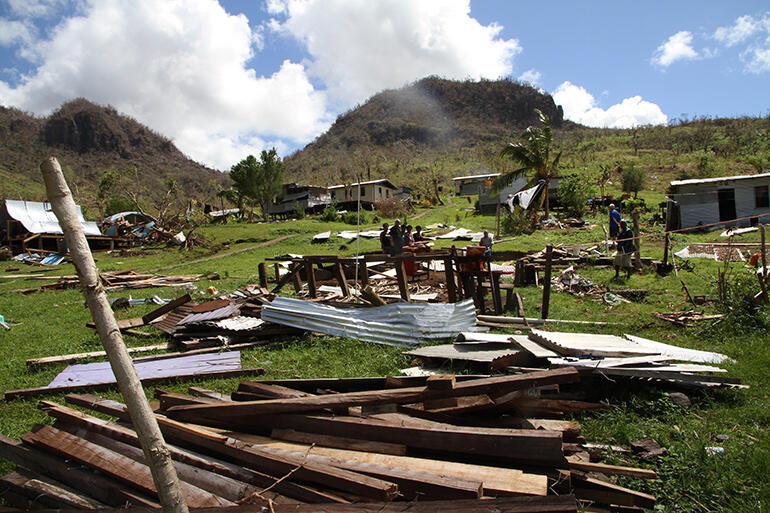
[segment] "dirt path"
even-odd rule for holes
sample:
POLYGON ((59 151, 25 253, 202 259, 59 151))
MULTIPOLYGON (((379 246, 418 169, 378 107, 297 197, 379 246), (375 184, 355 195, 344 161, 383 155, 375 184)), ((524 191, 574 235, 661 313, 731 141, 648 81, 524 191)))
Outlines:
POLYGON ((251 246, 203 258, 187 262, 180 263, 155 269, 149 272, 154 272, 163 271, 189 265, 213 260, 235 255, 273 244, 297 236, 295 235, 286 235, 251 246))

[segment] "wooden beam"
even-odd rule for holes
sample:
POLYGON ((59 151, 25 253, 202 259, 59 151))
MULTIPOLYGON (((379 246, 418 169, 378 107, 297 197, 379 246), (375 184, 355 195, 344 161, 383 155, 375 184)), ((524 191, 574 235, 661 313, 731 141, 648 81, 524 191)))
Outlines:
POLYGON ((551 281, 551 275, 553 251, 553 245, 549 243, 546 247, 546 264, 544 277, 541 313, 541 319, 547 319, 548 317, 550 301, 551 281))
POLYGON ((260 262, 258 265, 259 287, 264 288, 268 288, 268 282, 266 266, 265 262, 260 262))
POLYGON ((350 289, 347 282, 342 264, 338 259, 334 264, 333 271, 336 279, 341 289, 343 297, 351 297, 350 289))
MULTIPOLYGON (((296 274, 300 272, 304 267, 304 262, 302 262, 291 268, 289 272, 279 279, 277 281, 276 286, 272 289, 271 293, 274 294, 278 293, 282 288, 285 285, 294 278, 296 274)), ((278 269, 278 264, 276 264, 276 269, 278 269)))
POLYGON ((191 295, 187 293, 152 311, 142 317, 144 324, 149 324, 154 320, 186 303, 190 302, 192 299, 191 295))
POLYGON ((398 284, 400 296, 404 301, 409 302, 410 300, 410 294, 403 260, 398 260, 395 264, 397 282, 398 284))
MULTIPOLYGON (((106 351, 95 351, 89 352, 60 355, 29 359, 25 362, 28 368, 35 369, 64 364, 69 364, 81 360, 87 360, 107 357, 106 351)), ((170 344, 166 343, 139 347, 131 347, 127 348, 128 354, 166 350, 170 348, 170 344)))
POLYGON ((316 411, 328 408, 357 406, 392 403, 413 403, 448 396, 477 395, 481 393, 490 393, 500 390, 507 392, 546 385, 575 382, 579 380, 579 374, 573 367, 518 375, 513 375, 465 381, 457 384, 453 390, 431 390, 426 387, 414 387, 385 390, 373 390, 316 396, 222 404, 174 407, 169 410, 169 415, 179 420, 199 421, 203 419, 232 420, 236 422, 247 422, 264 414, 309 411, 316 411))
POLYGON ((348 450, 405 456, 407 452, 406 446, 402 444, 395 444, 328 435, 317 433, 307 433, 290 429, 274 428, 271 433, 271 437, 275 439, 308 444, 314 444, 318 446, 342 449, 348 450))
MULTIPOLYGON (((157 493, 148 467, 112 451, 50 426, 43 426, 39 431, 26 433, 22 438, 24 442, 71 459, 95 469, 154 497, 157 493)), ((180 490, 186 502, 192 507, 209 507, 234 505, 229 501, 218 497, 183 482, 179 482, 180 490)))
POLYGON ((296 269, 300 264, 294 263, 290 264, 293 271, 292 276, 292 282, 296 293, 302 291, 302 283, 301 279, 300 274, 296 269))
POLYGON ((106 505, 76 490, 67 487, 63 484, 52 479, 36 475, 22 469, 18 470, 0 477, 0 486, 5 494, 10 490, 27 498, 32 509, 37 509, 41 507, 54 508, 71 508, 85 510, 103 509, 106 505))
POLYGON ((457 292, 454 274, 452 259, 451 257, 447 257, 443 260, 444 264, 445 274, 445 278, 448 296, 448 303, 454 303, 458 301, 457 292))
POLYGON ((315 266, 313 262, 307 257, 305 257, 305 267, 308 286, 309 292, 311 298, 317 298, 317 288, 315 272, 315 266))

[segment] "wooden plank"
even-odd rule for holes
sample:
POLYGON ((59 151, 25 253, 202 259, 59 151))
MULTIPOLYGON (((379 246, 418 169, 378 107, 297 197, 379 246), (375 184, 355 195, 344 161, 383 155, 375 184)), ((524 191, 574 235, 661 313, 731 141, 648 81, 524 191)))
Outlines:
POLYGON ((259 283, 260 287, 264 288, 268 288, 268 282, 266 266, 265 262, 260 262, 258 265, 258 271, 259 283))
POLYGON ((304 416, 300 415, 274 415, 268 420, 276 427, 283 427, 309 432, 318 432, 332 435, 402 444, 411 448, 465 455, 484 456, 509 462, 556 464, 563 464, 562 437, 558 432, 486 428, 477 430, 466 427, 449 426, 440 428, 409 426, 373 418, 304 416))
POLYGON ((588 472, 599 472, 604 474, 619 475, 648 479, 653 479, 657 478, 656 472, 652 470, 639 468, 611 465, 599 463, 569 460, 568 465, 570 469, 588 472))
POLYGON ((283 286, 293 279, 295 275, 301 271, 304 267, 304 262, 302 262, 297 265, 293 267, 290 271, 279 279, 279 267, 276 262, 276 277, 277 283, 270 293, 275 294, 279 292, 283 286))
POLYGON ((458 301, 453 265, 451 256, 444 259, 445 277, 449 303, 454 303, 458 301))
POLYGON ((184 304, 189 303, 192 299, 191 295, 188 293, 182 296, 181 296, 151 312, 143 316, 142 319, 145 324, 149 324, 154 320, 184 304))
POLYGON ((314 395, 279 385, 275 385, 256 381, 242 381, 238 387, 238 391, 244 392, 267 399, 280 398, 307 397, 313 396, 314 395))
POLYGON ((351 297, 350 289, 347 282, 342 264, 338 259, 334 264, 333 268, 333 272, 338 283, 341 289, 343 297, 351 297))
MULTIPOLYGON (((316 491, 304 486, 285 480, 279 482, 276 478, 230 463, 222 461, 209 457, 203 457, 172 445, 167 444, 171 457, 176 461, 185 463, 246 483, 263 488, 269 487, 282 494, 304 502, 316 503, 335 502, 347 502, 331 494, 316 491)), ((89 430, 109 437, 116 440, 139 447, 138 437, 135 432, 109 421, 103 420, 55 403, 42 401, 39 407, 55 418, 68 423, 85 427, 89 430)), ((127 411, 119 409, 124 405, 110 401, 114 404, 112 410, 104 410, 105 413, 111 411, 124 420, 127 420, 127 411)), ((97 398, 93 397, 87 401, 94 405, 97 398)))
POLYGON ((616 485, 595 479, 582 476, 571 471, 571 478, 573 482, 574 492, 578 499, 595 501, 604 504, 614 504, 622 506, 633 506, 648 509, 654 508, 657 499, 654 496, 616 485))
POLYGON ((128 489, 123 485, 104 475, 73 466, 58 458, 37 449, 25 446, 18 442, 0 434, 0 457, 23 467, 44 475, 49 476, 75 489, 82 490, 88 490, 92 497, 111 506, 121 507, 127 504, 137 506, 137 505, 160 508, 159 503, 128 489))
MULTIPOLYGON (((35 369, 64 364, 69 364, 81 360, 93 359, 106 357, 106 351, 94 351, 92 352, 86 352, 52 356, 29 359, 26 362, 27 367, 35 369)), ((171 349, 168 343, 137 347, 128 347, 127 350, 130 354, 171 349)))
POLYGON ((203 388, 194 386, 189 386, 188 390, 191 394, 197 397, 214 399, 226 402, 230 400, 229 396, 218 392, 203 388))
POLYGON ((70 508, 91 510, 105 508, 105 504, 91 498, 52 479, 36 475, 20 469, 0 477, 0 488, 9 489, 20 495, 27 497, 30 502, 31 509, 37 509, 41 507, 54 508, 70 508))
POLYGON ((403 260, 398 260, 395 265, 397 282, 398 284, 400 296, 404 301, 409 302, 410 300, 410 294, 408 286, 407 278, 403 260))
MULTIPOLYGON (((157 494, 149 468, 126 457, 60 430, 44 425, 39 431, 26 433, 22 438, 25 442, 74 460, 97 470, 123 482, 143 492, 154 496, 157 494)), ((217 507, 234 505, 230 502, 186 483, 180 482, 180 488, 187 504, 191 507, 217 507)))
POLYGON ((271 438, 232 432, 222 432, 236 438, 259 445, 304 452, 309 450, 311 454, 317 454, 342 459, 375 464, 396 468, 412 469, 461 478, 471 477, 482 482, 486 494, 498 496, 525 495, 538 495, 543 496, 547 494, 547 476, 527 473, 515 469, 414 457, 354 451, 316 446, 311 448, 305 444, 289 443, 277 441, 271 438))
POLYGON ((307 433, 289 429, 276 428, 272 430, 271 437, 275 439, 308 444, 314 444, 318 446, 374 453, 398 455, 403 456, 407 454, 407 445, 363 440, 315 433, 307 433))
MULTIPOLYGON (((419 501, 384 503, 380 502, 347 504, 333 504, 279 505, 272 506, 271 513, 434 513, 438 512, 445 513, 577 513, 577 503, 574 495, 554 496, 544 497, 513 497, 428 501, 419 501)), ((262 504, 243 504, 228 509, 228 513, 264 513, 262 504)), ((120 509, 104 510, 100 513, 158 513, 149 509, 120 509)), ((194 513, 222 513, 222 509, 208 508, 197 509, 194 513)), ((41 513, 78 513, 78 510, 59 510, 55 511, 41 511, 41 513)))
POLYGON ((315 272, 315 266, 313 262, 307 257, 305 257, 305 264, 306 274, 309 292, 311 298, 317 298, 317 288, 315 272))
MULTIPOLYGON (((293 285, 296 293, 302 291, 302 283, 299 271, 296 271, 291 274, 293 275, 292 280, 293 285)), ((291 265, 292 269, 296 269, 300 264, 293 262, 291 265)))
POLYGON ((455 397, 483 393, 491 393, 497 390, 511 391, 547 385, 575 382, 580 378, 574 367, 519 375, 496 377, 465 381, 457 384, 453 390, 431 390, 426 387, 414 387, 385 390, 374 390, 310 397, 303 397, 234 403, 207 405, 177 406, 169 410, 169 415, 178 420, 200 421, 204 419, 226 420, 243 424, 269 413, 281 413, 320 410, 326 408, 359 406, 376 404, 421 402, 435 398, 449 396, 455 397))

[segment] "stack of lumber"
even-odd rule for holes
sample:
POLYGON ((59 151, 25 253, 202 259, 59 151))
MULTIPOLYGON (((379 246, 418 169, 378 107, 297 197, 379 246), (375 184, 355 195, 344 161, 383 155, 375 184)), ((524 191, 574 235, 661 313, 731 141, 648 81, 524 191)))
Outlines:
MULTIPOLYGON (((491 377, 457 376, 256 381, 243 381, 231 396, 191 387, 191 395, 155 391, 160 403, 155 415, 167 442, 190 507, 217 507, 245 503, 268 506, 273 511, 331 512, 360 511, 418 511, 577 512, 577 499, 635 509, 654 507, 655 497, 596 478, 596 474, 655 478, 654 471, 591 462, 583 449, 578 422, 519 417, 514 405, 532 391, 578 380, 575 369, 562 369, 521 375, 491 377)), ((44 401, 38 406, 56 420, 53 426, 35 427, 18 441, 0 437, 0 455, 22 468, 2 479, 10 485, 2 497, 15 506, 33 501, 40 506, 83 509, 126 505, 156 507, 158 499, 125 409, 123 404, 90 395, 67 395, 66 402, 118 418, 121 423, 101 419, 63 405, 44 401)))
MULTIPOLYGON (((106 291, 113 290, 164 286, 177 287, 186 285, 198 280, 201 276, 197 275, 169 276, 150 274, 140 274, 130 270, 125 271, 103 272, 99 274, 106 291)), ((80 287, 78 275, 66 275, 64 276, 43 276, 27 279, 50 280, 56 280, 56 282, 43 285, 39 288, 23 289, 18 292, 31 292, 51 290, 59 290, 80 287)))

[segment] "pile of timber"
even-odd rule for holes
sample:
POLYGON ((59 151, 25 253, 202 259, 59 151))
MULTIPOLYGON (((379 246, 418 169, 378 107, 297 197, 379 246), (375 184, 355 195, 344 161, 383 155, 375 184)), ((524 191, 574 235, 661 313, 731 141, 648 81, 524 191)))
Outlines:
MULTIPOLYGON (((164 286, 175 287, 184 286, 200 279, 200 275, 177 275, 173 276, 150 274, 140 274, 130 270, 123 271, 105 272, 100 273, 100 279, 106 291, 114 290, 164 286)), ((31 280, 57 280, 53 283, 48 283, 38 287, 17 290, 20 292, 27 293, 51 290, 60 290, 79 287, 80 283, 77 275, 67 275, 63 276, 41 276, 26 279, 31 280)))
MULTIPOLYGON (((182 482, 183 493, 190 507, 216 507, 247 503, 266 506, 273 511, 332 512, 357 511, 418 511, 577 512, 576 500, 626 507, 628 512, 655 506, 655 497, 610 482, 614 475, 655 478, 654 471, 591 462, 577 422, 522 417, 515 406, 533 390, 577 381, 578 373, 572 368, 521 375, 492 377, 459 376, 243 381, 231 396, 191 387, 191 395, 156 391, 160 406, 155 413, 182 482)), ((18 441, 0 437, 0 455, 21 467, 2 479, 7 485, 3 500, 16 505, 89 509, 125 506, 158 507, 158 499, 124 404, 90 395, 67 395, 66 402, 120 419, 120 423, 103 420, 59 404, 43 401, 38 406, 57 420, 53 426, 37 426, 18 441)))

